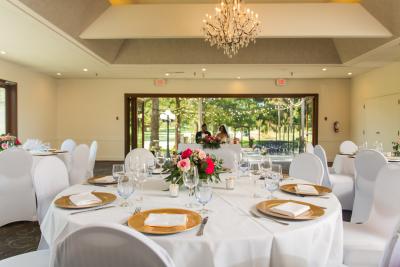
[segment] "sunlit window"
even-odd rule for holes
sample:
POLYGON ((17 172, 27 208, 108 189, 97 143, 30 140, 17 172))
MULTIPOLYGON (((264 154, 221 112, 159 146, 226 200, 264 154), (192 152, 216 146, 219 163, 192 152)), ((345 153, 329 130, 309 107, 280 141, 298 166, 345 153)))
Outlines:
POLYGON ((6 131, 6 105, 5 101, 6 99, 5 94, 6 96, 6 92, 5 88, 1 88, 0 86, 0 134, 4 134, 6 131))

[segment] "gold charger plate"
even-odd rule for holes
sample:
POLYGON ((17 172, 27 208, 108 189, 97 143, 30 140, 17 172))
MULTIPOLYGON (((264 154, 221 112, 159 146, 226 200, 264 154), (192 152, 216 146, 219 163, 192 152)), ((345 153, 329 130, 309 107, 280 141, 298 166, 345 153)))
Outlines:
MULTIPOLYGON (((322 196, 332 192, 332 191, 330 188, 322 186, 317 185, 313 185, 318 192, 319 194, 317 195, 313 194, 301 193, 297 193, 296 189, 296 185, 299 185, 297 184, 284 184, 286 185, 281 185, 280 188, 282 191, 287 192, 293 194, 305 196, 322 196)), ((308 183, 307 185, 309 185, 308 183)))
POLYGON ((57 199, 54 203, 56 207, 67 209, 79 209, 96 207, 105 205, 111 203, 116 200, 116 196, 115 195, 111 193, 101 192, 92 192, 95 196, 102 200, 102 202, 88 205, 81 206, 77 206, 73 203, 71 201, 69 198, 70 195, 61 197, 57 199))
POLYGON ((316 219, 324 215, 324 211, 321 207, 308 203, 299 201, 289 200, 281 200, 276 199, 272 200, 269 200, 261 202, 256 205, 257 210, 263 214, 275 217, 280 218, 291 220, 311 220, 316 219), (289 216, 274 212, 270 209, 273 207, 287 202, 291 202, 309 206, 310 208, 309 210, 298 216, 294 217, 289 216))
POLYGON ((201 224, 202 219, 200 215, 196 212, 190 210, 170 208, 165 208, 163 209, 155 209, 143 211, 136 214, 130 217, 128 221, 128 226, 140 232, 148 234, 162 235, 169 234, 173 234, 190 230, 201 224), (187 214, 187 222, 185 226, 161 227, 148 226, 144 224, 145 219, 147 218, 150 213, 169 214, 187 214))
POLYGON ((107 182, 99 180, 100 179, 106 177, 104 176, 100 176, 96 177, 93 177, 88 179, 87 182, 90 184, 97 185, 95 184, 102 185, 108 185, 117 184, 117 181, 114 180, 113 182, 107 182))

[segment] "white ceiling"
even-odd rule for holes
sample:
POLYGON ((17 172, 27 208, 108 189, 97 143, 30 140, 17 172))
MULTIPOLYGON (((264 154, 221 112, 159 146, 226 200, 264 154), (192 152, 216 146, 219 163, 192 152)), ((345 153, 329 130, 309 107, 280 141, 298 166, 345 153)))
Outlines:
POLYGON ((348 78, 347 72, 352 72, 353 76, 398 59, 400 55, 398 41, 394 41, 391 45, 380 51, 374 51, 350 65, 255 65, 242 65, 238 64, 222 65, 177 65, 173 64, 167 65, 113 65, 106 62, 44 19, 38 16, 15 0, 1 0, 0 5, 0 25, 10 25, 2 28, 2 40, 0 44, 0 50, 8 52, 4 55, 0 55, 0 58, 22 64, 40 72, 59 78, 166 78, 165 72, 183 71, 183 74, 172 74, 167 78, 203 79, 201 68, 207 68, 204 78, 221 79, 236 79, 239 75, 242 79, 283 78, 287 77, 302 78, 348 78), (88 68, 89 72, 83 72, 82 68, 88 68), (57 76, 56 72, 61 72, 63 76, 57 76), (385 56, 383 62, 380 54, 385 56), (362 62, 369 62, 364 66, 362 62), (329 70, 321 71, 325 67, 329 70), (198 73, 195 77, 194 72, 198 73))

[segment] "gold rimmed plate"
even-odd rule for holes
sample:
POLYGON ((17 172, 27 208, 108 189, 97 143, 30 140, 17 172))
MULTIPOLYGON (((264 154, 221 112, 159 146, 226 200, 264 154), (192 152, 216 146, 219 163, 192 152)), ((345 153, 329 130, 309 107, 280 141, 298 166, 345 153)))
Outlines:
POLYGON ((173 234, 190 230, 196 227, 201 224, 202 219, 199 213, 189 210, 184 209, 168 208, 162 209, 155 209, 143 211, 133 215, 129 218, 128 222, 128 226, 140 232, 148 234, 160 235, 173 234), (144 223, 146 219, 150 213, 165 214, 186 214, 187 218, 186 225, 181 226, 163 227, 148 226, 144 223))
POLYGON ((324 211, 321 207, 305 202, 290 200, 269 200, 258 203, 256 206, 257 210, 263 214, 266 215, 279 218, 291 220, 300 220, 298 221, 309 220, 317 219, 322 216, 323 216, 325 212, 324 211), (281 204, 288 203, 286 202, 291 202, 309 206, 310 208, 309 210, 295 217, 293 217, 275 212, 271 209, 276 206, 281 204))
POLYGON ((296 191, 296 186, 300 184, 285 184, 280 186, 280 189, 285 192, 298 195, 305 196, 322 196, 332 192, 332 191, 330 188, 318 185, 306 184, 309 185, 314 186, 314 187, 318 192, 318 194, 314 194, 300 193, 296 191))
POLYGON ((88 205, 77 206, 69 199, 70 195, 64 196, 57 199, 54 203, 56 207, 67 209, 79 209, 96 207, 101 206, 112 203, 112 202, 116 200, 116 196, 115 195, 111 193, 101 192, 92 192, 92 194, 99 198, 101 202, 88 205))
POLYGON ((108 185, 117 184, 117 181, 112 178, 114 177, 110 176, 102 176, 98 177, 93 177, 88 179, 87 181, 89 184, 98 185, 108 185), (106 177, 108 177, 107 179, 103 179, 106 177))

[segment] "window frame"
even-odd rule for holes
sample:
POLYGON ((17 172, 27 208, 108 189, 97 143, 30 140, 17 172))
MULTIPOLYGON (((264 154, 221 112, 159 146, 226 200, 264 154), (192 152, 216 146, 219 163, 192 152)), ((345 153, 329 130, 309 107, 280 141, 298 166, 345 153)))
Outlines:
POLYGON ((6 114, 6 134, 8 133, 12 135, 17 136, 18 134, 17 102, 17 83, 0 79, 0 86, 5 89, 5 100, 6 106, 5 104, 6 114))

